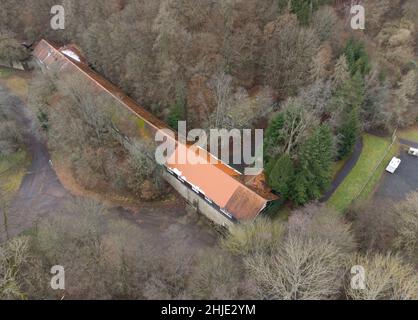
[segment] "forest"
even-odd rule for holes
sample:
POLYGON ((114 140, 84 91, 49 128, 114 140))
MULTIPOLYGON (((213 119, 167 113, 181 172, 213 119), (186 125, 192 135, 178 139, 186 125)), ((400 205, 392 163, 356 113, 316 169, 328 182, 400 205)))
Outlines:
POLYGON ((397 128, 417 124, 417 33, 415 28, 417 1, 364 1, 367 14, 367 29, 358 31, 350 28, 350 2, 322 0, 210 1, 177 0, 151 1, 108 0, 100 2, 63 1, 66 15, 66 26, 64 30, 52 30, 49 25, 52 1, 28 1, 16 7, 14 1, 6 0, 2 5, 1 29, 3 38, 0 56, 6 58, 12 54, 19 57, 26 55, 13 41, 33 42, 43 37, 60 44, 72 43, 78 46, 91 66, 149 110, 175 128, 178 120, 187 120, 190 128, 250 128, 261 127, 265 129, 265 162, 267 183, 278 193, 298 204, 304 204, 321 196, 330 184, 332 163, 349 156, 362 131, 390 134, 397 128), (309 162, 316 150, 317 163, 309 162))
MULTIPOLYGON (((390 138, 394 132, 418 126, 418 0, 378 0, 356 1, 366 8, 366 30, 353 30, 350 26, 352 0, 126 0, 83 1, 62 0, 66 15, 65 30, 52 30, 49 24, 54 0, 22 0, 18 7, 15 0, 2 0, 0 15, 0 60, 24 60, 31 54, 20 43, 32 44, 43 38, 61 45, 72 44, 84 55, 90 66, 171 127, 176 128, 178 120, 186 120, 189 128, 264 128, 265 179, 268 186, 290 205, 291 212, 286 219, 265 217, 238 226, 228 234, 223 234, 216 246, 204 252, 190 252, 180 243, 170 243, 162 253, 154 253, 142 231, 111 215, 105 207, 95 200, 71 201, 58 218, 44 221, 35 230, 0 245, 0 298, 62 298, 44 286, 46 271, 52 262, 61 259, 71 270, 67 297, 91 299, 418 299, 418 193, 413 192, 400 202, 355 201, 342 212, 318 202, 331 185, 335 163, 348 159, 364 133, 390 138), (350 284, 352 265, 363 265, 368 271, 368 284, 365 290, 354 290, 350 284)), ((138 140, 133 149, 114 133, 105 112, 109 104, 105 97, 89 93, 81 79, 65 77, 50 73, 35 75, 29 86, 28 104, 36 111, 39 134, 46 137, 50 151, 69 167, 77 182, 87 189, 129 194, 144 202, 164 200, 170 190, 158 175, 160 168, 150 160, 151 148, 138 140)), ((7 108, 0 110, 0 155, 14 152, 24 143, 23 134, 7 108)))

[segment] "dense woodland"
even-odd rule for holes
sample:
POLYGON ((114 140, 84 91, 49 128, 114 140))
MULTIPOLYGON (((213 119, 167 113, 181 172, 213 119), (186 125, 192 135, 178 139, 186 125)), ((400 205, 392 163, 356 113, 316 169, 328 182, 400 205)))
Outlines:
MULTIPOLYGON (((176 243, 163 255, 151 254, 139 230, 132 230, 118 220, 102 221, 107 209, 92 201, 72 203, 66 214, 79 214, 86 219, 75 225, 65 219, 46 222, 31 235, 3 244, 0 250, 0 297, 52 297, 56 294, 42 287, 44 271, 53 259, 69 257, 75 280, 84 284, 82 288, 73 285, 68 297, 87 298, 208 298, 311 299, 417 299, 418 199, 415 193, 399 204, 354 204, 344 217, 328 208, 308 203, 319 198, 329 186, 332 177, 331 168, 334 161, 348 157, 363 131, 390 136, 396 128, 411 126, 418 123, 418 0, 380 0, 358 1, 366 7, 366 31, 352 30, 350 26, 350 1, 313 0, 148 0, 62 1, 66 10, 66 30, 54 31, 49 27, 50 9, 55 1, 22 0, 18 7, 13 0, 2 0, 0 15, 0 59, 24 59, 28 53, 18 45, 20 41, 32 42, 44 37, 59 44, 75 43, 91 66, 172 127, 176 127, 178 120, 187 120, 190 128, 265 128, 265 169, 267 183, 284 198, 300 206, 286 222, 259 219, 253 224, 238 227, 212 252, 194 256, 182 251, 182 245, 176 243), (356 291, 350 288, 350 267, 357 264, 367 267, 370 281, 366 290, 356 291), (50 243, 58 234, 65 234, 62 241, 50 243)), ((51 75, 37 76, 31 85, 30 104, 36 108, 40 126, 47 136, 49 147, 68 161, 77 180, 88 189, 126 190, 145 200, 158 199, 165 187, 158 178, 158 169, 149 160, 147 147, 138 142, 133 149, 113 133, 106 115, 96 111, 108 103, 104 97, 90 95, 81 81, 51 75)))
POLYGON ((158 244, 148 240, 149 235, 143 229, 109 213, 105 207, 92 200, 78 200, 70 202, 63 210, 54 217, 43 221, 26 236, 18 237, 0 245, 0 299, 20 298, 57 299, 193 299, 399 299, 418 299, 417 251, 418 237, 416 230, 418 218, 418 194, 414 193, 396 206, 385 204, 379 207, 363 205, 352 209, 350 222, 331 209, 321 206, 311 205, 293 213, 288 222, 273 221, 260 218, 254 223, 241 225, 220 241, 220 245, 200 251, 190 250, 183 241, 163 241, 158 244), (50 289, 50 268, 58 260, 66 269, 66 291, 50 289), (363 290, 355 290, 349 285, 353 275, 349 272, 354 265, 362 265, 367 271, 367 287, 363 290))
MULTIPOLYGON (((343 158, 350 154, 360 134, 364 130, 390 134, 395 128, 415 124, 418 116, 417 99, 417 68, 416 63, 418 33, 416 29, 418 1, 414 0, 406 1, 363 1, 366 8, 366 31, 352 30, 350 26, 350 1, 312 0, 248 0, 242 1, 174 0, 152 1, 141 0, 63 1, 66 12, 66 30, 53 31, 49 25, 52 1, 24 1, 26 5, 15 6, 13 0, 4 1, 1 22, 2 37, 10 40, 0 42, 0 56, 9 58, 13 40, 32 42, 44 37, 62 44, 75 43, 86 57, 90 65, 171 126, 176 127, 178 120, 187 120, 190 128, 242 128, 263 127, 267 129, 265 155, 267 180, 273 189, 298 204, 303 204, 320 196, 330 183, 330 166, 334 160, 343 158), (318 163, 305 163, 316 153, 318 163)), ((15 54, 23 55, 18 49, 15 54)))
MULTIPOLYGON (((350 28, 349 1, 312 0, 220 1, 169 0, 157 1, 136 0, 80 1, 62 1, 66 12, 66 30, 54 31, 49 27, 50 11, 53 1, 28 1, 17 7, 10 0, 2 3, 1 31, 4 41, 0 42, 0 56, 9 59, 16 40, 31 42, 45 37, 58 43, 74 43, 79 47, 93 68, 102 74, 151 111, 175 128, 178 120, 188 120, 189 126, 200 127, 237 128, 266 126, 267 119, 272 119, 267 127, 265 155, 267 181, 274 190, 298 204, 303 204, 320 196, 330 183, 330 166, 333 161, 349 155, 362 130, 391 133, 396 127, 412 125, 417 122, 417 71, 416 62, 418 33, 416 29, 418 1, 364 1, 367 14, 367 26, 365 31, 355 31, 350 28), (317 163, 309 161, 315 155, 317 163)), ((15 49, 15 54, 22 58, 21 49, 15 49)))
MULTIPOLYGON (((115 102, 105 94, 95 93, 86 79, 78 75, 60 75, 54 70, 50 70, 47 74, 37 73, 30 85, 29 103, 36 113, 41 135, 46 135, 49 148, 55 159, 67 167, 78 183, 86 189, 121 196, 128 194, 133 198, 149 201, 159 199, 166 191, 167 187, 161 178, 160 173, 161 168, 155 162, 154 149, 148 141, 137 139, 127 140, 125 135, 115 126, 113 114, 118 113, 118 118, 130 118, 123 108, 117 106, 115 112, 115 102)), ((123 132, 129 127, 129 123, 126 119, 123 123, 123 132)))

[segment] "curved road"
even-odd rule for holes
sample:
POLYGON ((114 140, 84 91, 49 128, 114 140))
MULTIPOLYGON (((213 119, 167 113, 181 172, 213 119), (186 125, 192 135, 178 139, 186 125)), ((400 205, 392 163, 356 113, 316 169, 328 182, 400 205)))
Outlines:
POLYGON ((29 111, 20 99, 9 94, 4 87, 0 87, 0 95, 6 95, 8 103, 12 104, 16 113, 21 121, 21 125, 25 128, 25 136, 29 151, 32 158, 32 162, 27 173, 24 177, 19 190, 12 202, 11 206, 8 211, 8 232, 11 237, 18 234, 34 225, 36 221, 52 212, 57 212, 66 200, 70 199, 70 195, 61 184, 54 171, 49 164, 49 155, 45 143, 36 135, 29 111))
POLYGON ((356 143, 354 150, 352 154, 348 160, 346 162, 333 181, 332 181, 330 189, 328 190, 320 200, 321 202, 325 202, 329 199, 339 186, 344 180, 354 167, 356 164, 361 154, 363 147, 363 142, 361 137, 356 143))
MULTIPOLYGON (((5 88, 0 85, 0 95, 6 95, 21 120, 21 124, 26 130, 25 135, 32 158, 32 162, 8 211, 8 233, 10 237, 17 235, 35 225, 40 219, 58 214, 67 201, 74 197, 62 185, 49 162, 50 157, 45 142, 37 135, 32 120, 33 116, 23 102, 18 98, 10 94, 5 88)), ((186 216, 185 202, 178 196, 176 201, 168 203, 145 203, 139 207, 126 209, 121 207, 111 208, 111 213, 124 218, 138 225, 151 235, 156 244, 169 243, 174 240, 179 240, 194 248, 199 248, 215 245, 217 236, 212 227, 209 226, 206 220, 197 215, 186 216)), ((2 231, 0 235, 0 241, 5 241, 6 233, 2 231)))

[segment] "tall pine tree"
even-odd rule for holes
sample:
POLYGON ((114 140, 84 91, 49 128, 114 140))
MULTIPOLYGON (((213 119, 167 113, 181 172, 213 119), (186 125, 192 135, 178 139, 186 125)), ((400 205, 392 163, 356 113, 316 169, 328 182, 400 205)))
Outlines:
POLYGON ((282 130, 284 126, 285 118, 284 113, 281 112, 274 117, 270 123, 266 131, 265 138, 264 148, 265 152, 265 164, 267 165, 277 154, 277 146, 283 142, 282 130))
POLYGON ((324 124, 319 127, 313 132, 311 136, 301 148, 299 159, 299 165, 293 193, 293 200, 299 204, 303 204, 310 200, 319 198, 329 185, 331 180, 331 167, 334 155, 332 134, 329 126, 324 124))
POLYGON ((269 185, 285 199, 289 199, 293 191, 294 175, 294 165, 292 160, 289 155, 282 155, 277 161, 273 162, 272 168, 268 173, 268 179, 269 185))
POLYGON ((299 158, 298 179, 300 180, 295 182, 301 184, 295 186, 295 201, 299 204, 304 204, 307 200, 318 199, 327 188, 328 188, 331 181, 331 167, 334 155, 333 148, 333 142, 331 130, 328 125, 324 124, 317 128, 301 148, 299 158), (303 179, 299 176, 302 175, 303 179))
POLYGON ((365 47, 364 43, 358 40, 351 38, 348 42, 345 48, 344 53, 347 59, 348 64, 351 75, 355 75, 358 71, 363 77, 370 72, 371 68, 370 62, 365 47))
POLYGON ((356 142, 361 132, 360 111, 364 102, 364 79, 358 71, 351 79, 348 80, 336 94, 337 100, 341 105, 342 115, 342 123, 338 131, 338 154, 339 158, 343 158, 348 155, 353 151, 356 142))

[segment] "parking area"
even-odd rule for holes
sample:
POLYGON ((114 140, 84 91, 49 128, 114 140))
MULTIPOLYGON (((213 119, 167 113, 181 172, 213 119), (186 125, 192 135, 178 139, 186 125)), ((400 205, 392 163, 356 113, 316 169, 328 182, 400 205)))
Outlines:
POLYGON ((381 182, 375 193, 376 198, 399 200, 403 199, 409 192, 418 191, 418 157, 410 155, 407 152, 408 146, 417 148, 417 144, 404 140, 400 140, 404 147, 403 146, 400 157, 401 163, 397 170, 392 174, 385 172, 381 182))

